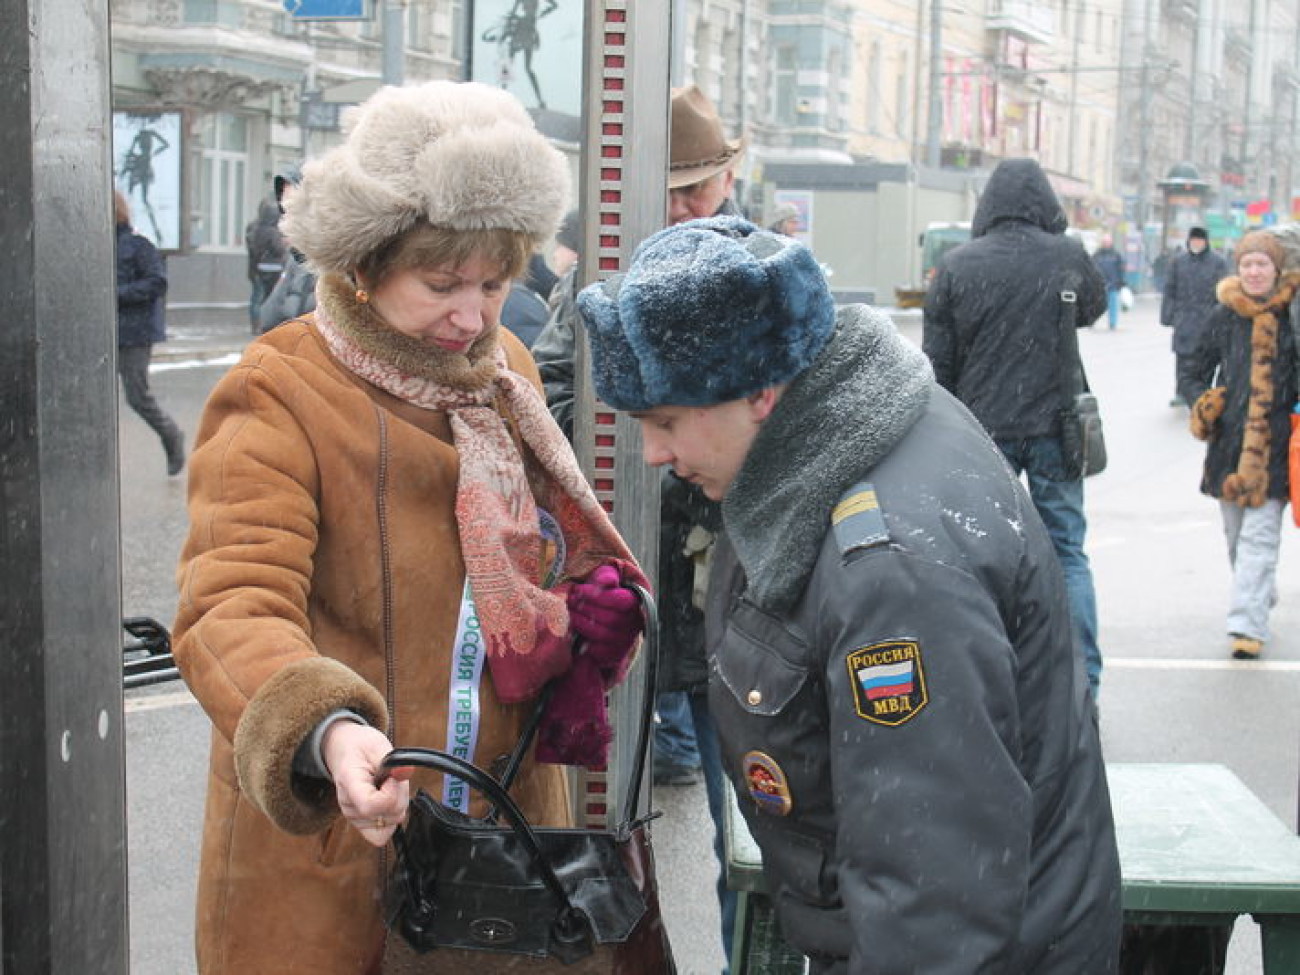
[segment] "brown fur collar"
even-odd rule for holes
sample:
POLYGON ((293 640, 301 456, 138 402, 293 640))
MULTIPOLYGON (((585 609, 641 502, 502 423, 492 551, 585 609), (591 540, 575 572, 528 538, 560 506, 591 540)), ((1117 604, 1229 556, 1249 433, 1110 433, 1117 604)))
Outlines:
POLYGON ((498 372, 497 359, 499 323, 492 323, 464 355, 442 351, 395 330, 380 317, 371 306, 358 300, 355 286, 342 274, 327 274, 320 279, 317 291, 319 305, 332 323, 366 353, 394 366, 402 373, 455 389, 469 391, 481 389, 490 384, 498 372))
POLYGON ((1268 462, 1271 446, 1270 414, 1274 399, 1274 367, 1278 345, 1278 323, 1276 312, 1289 304, 1300 283, 1300 275, 1284 274, 1272 294, 1262 299, 1256 299, 1244 293, 1239 276, 1230 276, 1219 282, 1216 292, 1219 301, 1235 313, 1251 322, 1251 350, 1250 391, 1241 452, 1236 471, 1225 478, 1222 489, 1222 500, 1233 501, 1243 507, 1259 507, 1266 499, 1269 486, 1268 462))

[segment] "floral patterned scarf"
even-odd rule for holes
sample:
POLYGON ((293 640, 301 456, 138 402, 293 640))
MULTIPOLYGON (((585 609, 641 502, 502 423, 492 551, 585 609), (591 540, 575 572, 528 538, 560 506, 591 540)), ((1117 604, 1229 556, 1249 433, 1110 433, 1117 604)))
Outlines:
MULTIPOLYGON (((592 491, 567 442, 532 383, 509 370, 494 327, 470 349, 465 366, 450 382, 427 371, 401 367, 403 356, 384 354, 396 334, 353 297, 343 280, 322 280, 315 324, 335 357, 356 376, 417 407, 448 414, 460 465, 455 510, 466 571, 485 640, 488 664, 499 699, 511 704, 533 698, 548 681, 570 670, 572 655, 566 599, 569 588, 605 562, 617 566, 624 580, 649 588, 646 579, 592 491), (539 527, 538 504, 556 520, 562 536, 562 562, 554 585, 545 585, 546 542, 539 527), (509 415, 525 448, 521 455, 504 418, 509 415)), ((426 358, 467 359, 422 347, 426 358)))

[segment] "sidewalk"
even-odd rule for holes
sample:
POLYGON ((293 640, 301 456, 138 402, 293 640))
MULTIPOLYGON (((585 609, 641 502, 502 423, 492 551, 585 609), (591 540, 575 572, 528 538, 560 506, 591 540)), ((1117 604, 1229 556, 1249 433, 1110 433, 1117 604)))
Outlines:
POLYGON ((253 338, 246 320, 225 321, 215 318, 200 322, 183 322, 179 324, 168 324, 166 341, 153 346, 153 362, 195 361, 204 362, 239 355, 247 343, 253 338))

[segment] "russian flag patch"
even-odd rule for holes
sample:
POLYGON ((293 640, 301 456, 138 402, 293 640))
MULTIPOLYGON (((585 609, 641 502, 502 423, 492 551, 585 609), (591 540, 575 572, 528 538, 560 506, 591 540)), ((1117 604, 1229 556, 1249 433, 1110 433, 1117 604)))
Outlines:
POLYGON ((846 661, 854 693, 857 713, 863 719, 886 726, 898 726, 916 716, 928 703, 921 649, 917 641, 895 640, 875 644, 858 649, 849 654, 846 661))

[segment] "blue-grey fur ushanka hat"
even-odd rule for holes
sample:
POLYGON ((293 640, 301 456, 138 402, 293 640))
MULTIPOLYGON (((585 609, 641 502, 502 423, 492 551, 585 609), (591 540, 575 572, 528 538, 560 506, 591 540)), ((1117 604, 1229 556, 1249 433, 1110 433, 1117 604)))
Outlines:
POLYGON ((637 411, 659 406, 707 406, 735 400, 793 379, 810 365, 834 330, 835 308, 823 271, 809 249, 798 241, 763 230, 741 218, 728 216, 689 221, 658 232, 637 247, 626 273, 583 289, 576 301, 590 338, 595 389, 601 400, 618 410, 637 411))

